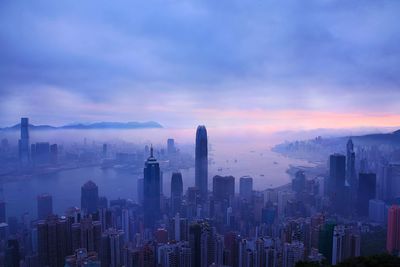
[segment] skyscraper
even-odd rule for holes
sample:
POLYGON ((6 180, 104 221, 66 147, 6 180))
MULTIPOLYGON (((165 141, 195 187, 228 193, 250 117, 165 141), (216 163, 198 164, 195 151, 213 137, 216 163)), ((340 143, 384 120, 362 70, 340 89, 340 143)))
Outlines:
POLYGON ((333 262, 332 261, 333 240, 333 236, 335 224, 332 222, 326 222, 322 227, 319 232, 318 241, 318 248, 320 253, 322 253, 328 262, 329 263, 333 262))
POLYGON ((167 151, 169 155, 170 153, 170 155, 176 152, 175 147, 174 139, 171 138, 167 140, 167 151))
POLYGON ((384 223, 387 218, 385 218, 385 212, 386 206, 384 201, 377 199, 372 199, 370 200, 369 201, 369 209, 368 216, 371 221, 377 223, 384 223))
POLYGON ((29 151, 30 147, 29 142, 29 122, 28 118, 21 118, 20 131, 19 148, 19 156, 20 162, 24 165, 28 164, 29 162, 29 151))
POLYGON ((212 262, 212 256, 209 252, 210 247, 209 247, 211 239, 211 231, 209 223, 201 220, 190 225, 189 230, 189 245, 191 249, 191 256, 192 262, 191 266, 194 267, 210 266, 212 262))
POLYGON ((6 203, 2 200, 0 200, 0 223, 5 223, 6 221, 6 203))
POLYGON ((53 209, 52 196, 48 194, 42 194, 37 197, 37 212, 38 218, 39 220, 43 220, 47 218, 49 215, 53 214, 53 209))
POLYGON ((376 174, 374 173, 360 173, 359 176, 358 196, 357 207, 358 214, 362 216, 368 216, 368 212, 369 200, 374 199, 376 195, 376 174))
POLYGON ((246 199, 250 201, 251 199, 253 188, 253 178, 249 176, 244 176, 240 178, 240 186, 239 184, 240 197, 246 199))
POLYGON ((105 142, 102 146, 102 157, 105 158, 107 157, 108 147, 106 143, 105 142))
POLYGON ((53 164, 57 164, 58 162, 58 146, 57 144, 54 144, 50 145, 50 162, 53 164))
POLYGON ((387 170, 386 171, 384 179, 384 186, 383 184, 384 190, 384 199, 390 199, 400 197, 400 164, 398 163, 390 163, 385 169, 387 170))
POLYGON ((330 171, 329 179, 329 183, 330 197, 332 201, 335 212, 342 213, 345 209, 344 205, 344 201, 346 196, 345 183, 346 163, 346 159, 344 155, 338 154, 334 154, 330 156, 329 165, 330 163, 329 173, 330 171))
POLYGON ((232 176, 221 176, 217 175, 213 177, 213 196, 215 200, 221 201, 225 200, 228 201, 232 198, 234 197, 235 187, 235 178, 232 176))
POLYGON ((297 171, 293 180, 292 181, 292 190, 297 193, 302 193, 305 189, 306 183, 306 179, 304 171, 300 170, 298 171, 297 171))
POLYGON ((47 142, 39 142, 35 144, 35 148, 34 153, 32 150, 32 154, 34 154, 34 157, 32 157, 32 160, 34 160, 34 163, 39 165, 48 164, 50 161, 50 144, 47 142))
POLYGON ((18 240, 13 238, 14 239, 10 239, 7 241, 7 245, 5 251, 5 266, 10 267, 19 267, 20 265, 20 256, 19 245, 18 240))
POLYGON ((154 228, 156 221, 160 216, 160 169, 159 164, 153 155, 153 149, 151 146, 150 152, 150 156, 145 163, 144 174, 144 201, 143 205, 144 209, 144 223, 147 228, 154 228))
POLYGON ((87 182, 81 187, 81 209, 87 214, 95 213, 97 210, 99 196, 98 191, 98 186, 91 180, 87 182))
POLYGON ((183 193, 183 189, 182 174, 179 172, 175 172, 172 174, 171 183, 171 205, 172 215, 174 215, 181 212, 181 205, 183 193))
POLYGON ((389 208, 388 213, 387 234, 387 239, 386 248, 389 253, 393 253, 395 251, 400 251, 400 207, 394 205, 389 208))
POLYGON ((208 189, 208 149, 207 132, 205 126, 197 126, 196 136, 195 159, 195 184, 198 189, 199 187, 201 202, 203 203, 207 201, 208 189))
POLYGON ((115 267, 124 265, 123 264, 123 231, 111 228, 103 233, 101 240, 101 254, 100 252, 101 264, 103 266, 111 266, 115 267))
POLYGON ((296 240, 297 241, 293 241, 293 243, 286 243, 284 244, 283 255, 283 267, 294 267, 298 261, 300 261, 304 260, 304 252, 305 248, 303 243, 296 240))
POLYGON ((346 149, 347 153, 346 164, 346 177, 350 185, 354 188, 356 185, 356 181, 355 162, 355 158, 354 145, 352 141, 352 139, 349 139, 347 143, 346 149))
POLYGON ((66 218, 58 218, 55 216, 53 217, 49 217, 45 220, 39 221, 37 225, 37 238, 38 252, 39 266, 52 266, 59 267, 64 266, 65 257, 71 253, 71 247, 67 245, 70 243, 70 239, 68 225, 69 225, 66 218))

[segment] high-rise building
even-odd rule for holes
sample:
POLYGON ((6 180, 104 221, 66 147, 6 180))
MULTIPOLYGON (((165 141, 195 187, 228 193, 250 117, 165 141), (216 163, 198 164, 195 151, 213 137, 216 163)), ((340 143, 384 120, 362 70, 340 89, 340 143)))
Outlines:
POLYGON ((345 156, 340 154, 334 154, 330 156, 329 166, 330 164, 329 173, 330 171, 329 180, 329 193, 333 206, 334 211, 339 213, 343 213, 345 208, 345 199, 346 195, 345 184, 346 160, 345 156))
POLYGON ((395 251, 400 251, 400 207, 396 205, 394 205, 389 208, 388 212, 387 233, 387 239, 386 248, 389 253, 393 253, 395 251))
POLYGON ((244 176, 240 178, 239 189, 240 193, 240 197, 248 200, 249 201, 251 200, 253 189, 253 178, 249 176, 244 176))
POLYGON ((55 164, 59 163, 58 162, 58 145, 56 144, 52 144, 50 147, 50 163, 55 164))
POLYGON ((20 267, 20 256, 19 245, 18 240, 13 238, 14 239, 10 239, 7 241, 7 245, 5 251, 5 266, 10 267, 20 267))
POLYGON ((64 266, 64 261, 66 256, 71 254, 72 250, 70 237, 69 232, 69 223, 68 219, 64 218, 58 218, 55 216, 49 218, 46 220, 42 220, 38 222, 37 227, 37 236, 38 254, 39 266, 51 266, 60 267, 64 266))
POLYGON ((349 258, 356 257, 360 256, 360 238, 359 234, 355 233, 351 226, 337 225, 334 229, 332 241, 332 265, 335 265, 349 258))
POLYGON ((110 228, 103 233, 101 240, 101 249, 100 258, 101 266, 114 267, 118 267, 123 265, 123 231, 110 228))
POLYGON ((106 143, 104 143, 102 147, 102 157, 105 158, 107 157, 108 149, 108 147, 106 143))
POLYGON ((51 163, 50 162, 50 144, 47 142, 37 142, 34 147, 34 151, 32 151, 32 160, 33 160, 35 164, 42 165, 51 163))
POLYGON ((238 267, 239 267, 239 247, 240 237, 237 233, 233 232, 229 232, 224 235, 224 245, 225 249, 224 264, 229 266, 238 267))
POLYGON ((320 253, 322 253, 328 262, 329 263, 333 262, 332 261, 333 236, 335 224, 331 222, 326 222, 322 227, 319 232, 318 245, 318 249, 320 253))
POLYGON ((169 155, 170 153, 170 155, 175 153, 176 152, 174 139, 171 138, 167 140, 167 151, 169 155))
POLYGON ((9 151, 9 143, 7 138, 3 138, 1 141, 1 145, 0 150, 1 151, 4 153, 10 152, 9 151))
POLYGON ((291 243, 286 243, 284 244, 283 257, 283 267, 295 267, 296 263, 300 261, 304 260, 304 252, 305 248, 303 243, 298 241, 294 241, 291 243))
POLYGON ((89 214, 95 213, 97 211, 99 195, 98 192, 98 186, 92 181, 90 180, 84 184, 81 188, 81 209, 84 213, 89 214))
POLYGON ((150 152, 150 156, 145 163, 144 174, 144 201, 143 205, 144 209, 144 219, 145 227, 149 228, 153 228, 156 222, 160 217, 160 194, 161 196, 160 188, 160 184, 161 180, 159 164, 153 154, 153 149, 151 146, 150 152))
POLYGON ((207 201, 208 193, 208 144, 207 131, 205 126, 200 125, 202 126, 198 126, 196 133, 195 161, 195 184, 198 189, 199 187, 201 201, 203 204, 207 201))
POLYGON ((400 197, 400 164, 398 163, 390 163, 386 168, 385 172, 384 183, 383 188, 384 186, 384 199, 391 199, 395 198, 400 197))
POLYGON ((39 220, 43 220, 47 218, 49 215, 53 214, 53 209, 52 196, 48 194, 42 194, 37 197, 37 215, 39 220))
POLYGON ((198 267, 209 266, 213 263, 214 259, 213 250, 212 246, 213 246, 212 232, 208 223, 209 222, 199 221, 190 225, 189 230, 189 245, 191 249, 191 256, 192 262, 191 267, 198 267))
POLYGON ((385 215, 386 206, 384 201, 376 199, 370 199, 369 202, 369 209, 368 216, 371 221, 377 223, 381 223, 382 225, 385 221, 386 220, 385 215))
POLYGON ((179 172, 175 172, 172 174, 171 183, 171 210, 172 215, 174 215, 181 212, 181 207, 183 192, 183 187, 182 174, 179 172))
POLYGON ((355 162, 355 158, 354 145, 352 139, 350 138, 347 143, 346 150, 347 154, 346 155, 346 177, 350 185, 355 188, 356 186, 356 179, 355 162))
POLYGON ((2 200, 0 200, 0 223, 5 223, 6 221, 6 203, 2 200))
POLYGON ((374 173, 360 173, 359 176, 358 196, 357 207, 358 214, 362 216, 368 216, 368 212, 369 200, 374 199, 376 196, 376 174, 374 173))
POLYGON ((306 182, 305 172, 300 170, 296 172, 295 176, 292 181, 292 190, 297 193, 300 193, 304 191, 305 190, 306 182))
POLYGON ((21 118, 20 128, 20 132, 19 147, 19 157, 20 161, 23 165, 27 165, 29 162, 30 158, 29 151, 30 147, 29 142, 29 122, 28 118, 21 118))
POLYGON ((221 176, 217 175, 213 177, 213 196, 215 200, 221 201, 225 200, 227 201, 231 200, 234 196, 235 192, 235 178, 232 176, 221 176))

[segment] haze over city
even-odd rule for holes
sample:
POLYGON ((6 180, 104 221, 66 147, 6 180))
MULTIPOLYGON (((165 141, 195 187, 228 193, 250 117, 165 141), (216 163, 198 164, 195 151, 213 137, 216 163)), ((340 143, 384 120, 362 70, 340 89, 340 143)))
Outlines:
POLYGON ((0 4, 0 267, 347 267, 400 266, 400 30, 398 24, 400 1, 311 0, 203 1, 154 0, 144 1, 20 1, 2 0, 0 4))

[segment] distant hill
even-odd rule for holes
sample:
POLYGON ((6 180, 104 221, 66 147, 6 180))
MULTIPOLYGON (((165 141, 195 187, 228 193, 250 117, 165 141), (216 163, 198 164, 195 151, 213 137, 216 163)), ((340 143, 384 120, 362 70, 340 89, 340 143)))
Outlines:
MULTIPOLYGON (((358 136, 352 136, 353 141, 358 142, 364 144, 375 145, 379 145, 384 144, 391 145, 400 146, 400 130, 398 130, 391 133, 386 133, 370 134, 358 136)), ((341 137, 340 139, 344 139, 348 140, 349 136, 345 137, 341 137)))
MULTIPOLYGON (((146 122, 125 122, 127 123, 119 122, 101 122, 85 124, 79 123, 66 125, 57 127, 48 125, 36 125, 30 124, 29 126, 30 130, 51 130, 74 129, 79 130, 102 129, 142 129, 159 128, 163 128, 162 124, 152 121, 146 122)), ((0 131, 11 131, 20 129, 20 124, 16 124, 16 125, 9 127, 0 128, 0 131)))
POLYGON ((351 138, 355 146, 386 146, 396 149, 400 149, 400 130, 388 133, 381 133, 351 136, 348 135, 339 137, 328 137, 326 138, 322 136, 312 139, 300 140, 288 142, 288 141, 277 145, 273 147, 274 151, 281 153, 294 158, 299 158, 314 161, 326 160, 331 153, 346 153, 346 144, 350 138, 351 138))

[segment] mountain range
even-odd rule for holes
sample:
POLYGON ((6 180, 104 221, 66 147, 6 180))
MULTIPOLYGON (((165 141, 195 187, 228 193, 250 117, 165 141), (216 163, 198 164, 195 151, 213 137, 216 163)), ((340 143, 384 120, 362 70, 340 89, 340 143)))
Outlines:
MULTIPOLYGON (((37 125, 29 124, 30 130, 56 130, 71 129, 80 130, 103 129, 142 129, 159 128, 163 128, 162 124, 152 121, 146 122, 103 122, 89 123, 85 124, 81 123, 70 124, 62 126, 41 125, 37 125)), ((0 131, 11 131, 20 129, 20 124, 16 124, 16 125, 8 127, 0 128, 0 131)))

